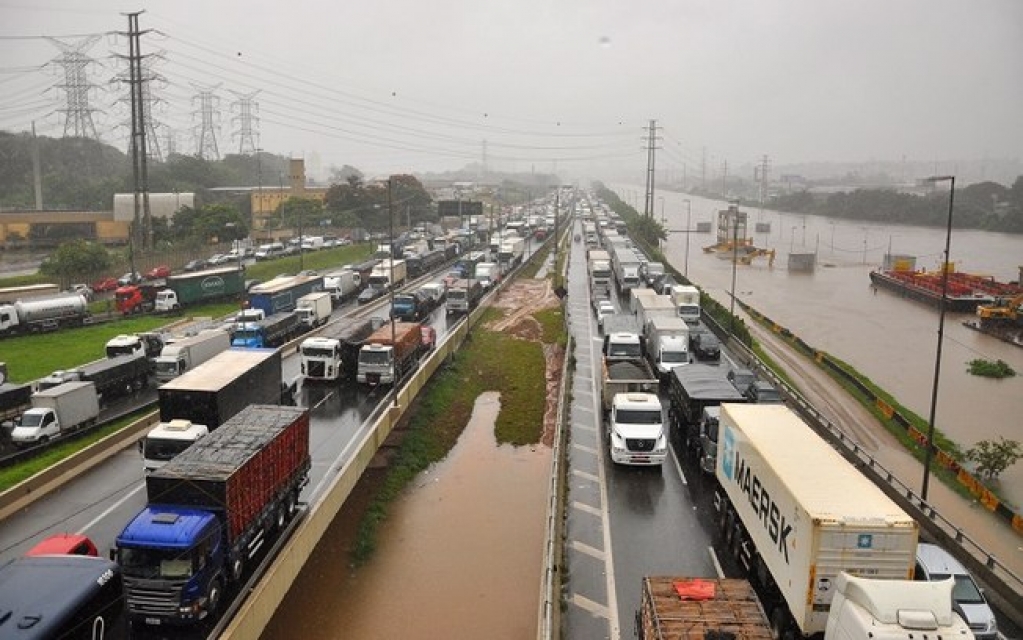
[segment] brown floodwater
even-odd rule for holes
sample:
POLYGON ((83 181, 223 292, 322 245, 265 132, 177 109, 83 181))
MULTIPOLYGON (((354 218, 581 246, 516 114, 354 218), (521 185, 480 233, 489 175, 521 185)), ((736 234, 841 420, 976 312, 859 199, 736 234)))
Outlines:
POLYGON ((358 517, 368 500, 368 487, 382 472, 370 472, 346 504, 263 634, 264 639, 290 638, 317 639, 424 639, 478 637, 513 640, 535 638, 540 594, 551 449, 543 445, 528 447, 498 446, 492 431, 500 406, 499 393, 482 393, 464 433, 446 458, 423 473, 393 506, 380 534, 377 552, 366 566, 352 570, 347 556, 358 517))

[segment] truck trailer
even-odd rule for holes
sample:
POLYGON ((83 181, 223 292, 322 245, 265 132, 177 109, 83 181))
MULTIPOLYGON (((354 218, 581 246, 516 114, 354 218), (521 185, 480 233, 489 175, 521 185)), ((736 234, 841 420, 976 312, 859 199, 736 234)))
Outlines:
POLYGON ((446 315, 467 314, 473 310, 482 298, 484 293, 482 285, 477 280, 456 279, 449 285, 445 303, 446 315))
POLYGON ((227 332, 219 329, 210 329, 197 334, 165 345, 154 362, 157 379, 163 382, 169 381, 184 373, 197 367, 230 347, 231 337, 227 332))
POLYGON ((299 335, 305 329, 295 311, 274 313, 261 320, 236 324, 231 339, 232 347, 261 349, 266 348, 277 348, 299 335))
POLYGON ((706 423, 705 410, 710 407, 717 407, 724 403, 744 403, 748 400, 727 378, 727 374, 719 366, 700 363, 694 363, 683 367, 676 368, 668 375, 667 392, 669 403, 669 419, 677 441, 684 446, 685 451, 699 458, 701 467, 708 473, 713 473, 717 450, 718 431, 715 424, 706 423))
POLYGON ((124 573, 127 608, 130 621, 144 626, 193 625, 217 613, 227 588, 241 583, 254 561, 284 529, 297 510, 299 495, 307 481, 311 462, 309 450, 309 411, 291 407, 251 405, 146 478, 147 506, 122 529, 115 542, 116 559, 124 573))
POLYGON ((358 363, 357 382, 373 386, 395 384, 402 379, 418 365, 419 356, 424 350, 420 323, 392 322, 383 325, 370 336, 360 350, 358 363))
POLYGON ((324 290, 324 280, 322 276, 289 276, 274 279, 268 282, 252 287, 248 293, 248 307, 262 309, 267 317, 277 313, 292 311, 296 308, 298 299, 307 294, 324 290))
POLYGON ((114 399, 122 397, 147 387, 153 370, 153 365, 144 354, 137 353, 97 361, 69 370, 59 370, 39 380, 38 385, 39 390, 50 389, 67 382, 78 381, 86 381, 94 383, 100 403, 105 404, 114 399))
POLYGON ((90 315, 86 298, 78 294, 43 298, 34 298, 7 304, 0 304, 0 337, 28 333, 54 330, 67 326, 82 326, 90 315))
POLYGON ((330 319, 333 308, 332 298, 329 292, 321 291, 308 294, 298 299, 296 311, 300 322, 307 331, 326 324, 330 319))
POLYGON ((282 399, 282 359, 279 351, 270 349, 240 349, 230 348, 201 365, 166 383, 159 388, 159 400, 160 420, 165 423, 175 419, 184 419, 216 429, 224 422, 250 404, 279 404, 282 399))
POLYGON ((176 274, 166 277, 165 288, 157 293, 154 305, 156 312, 170 312, 193 305, 229 299, 236 296, 241 296, 245 291, 245 271, 232 266, 187 273, 176 274))
POLYGON ((881 579, 906 580, 913 579, 918 532, 918 524, 853 465, 814 432, 799 416, 782 404, 721 404, 719 450, 715 470, 714 502, 722 544, 746 571, 769 615, 776 637, 809 636, 824 632, 841 572, 881 579))

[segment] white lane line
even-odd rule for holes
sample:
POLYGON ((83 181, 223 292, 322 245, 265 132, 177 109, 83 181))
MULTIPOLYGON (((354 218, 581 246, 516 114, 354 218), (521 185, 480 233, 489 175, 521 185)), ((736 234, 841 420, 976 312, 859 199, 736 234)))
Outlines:
POLYGON ((598 517, 602 515, 602 513, 600 509, 584 503, 576 501, 572 503, 573 508, 578 510, 598 517))
POLYGON ((599 480, 599 476, 595 475, 588 472, 577 469, 574 469, 570 472, 575 476, 596 482, 600 481, 599 480))
POLYGON ((607 554, 601 550, 573 539, 570 544, 571 548, 584 554, 599 560, 606 560, 607 554))
POLYGON ((716 555, 714 548, 712 546, 707 548, 716 572, 719 578, 724 578, 725 576, 722 568, 716 555))
POLYGON ((592 455, 597 455, 598 451, 597 449, 576 443, 573 443, 572 447, 585 453, 588 453, 592 455))
POLYGON ((95 518, 87 523, 77 534, 80 535, 87 535, 88 530, 107 517, 136 494, 145 489, 145 483, 143 482, 136 487, 119 500, 114 503, 95 518))
POLYGON ((688 485, 687 479, 680 465, 680 463, 676 455, 673 447, 669 446, 668 449, 675 467, 684 486, 688 485))
POLYGON ((609 617, 607 607, 604 606, 578 594, 572 594, 571 603, 592 614, 606 619, 609 617))

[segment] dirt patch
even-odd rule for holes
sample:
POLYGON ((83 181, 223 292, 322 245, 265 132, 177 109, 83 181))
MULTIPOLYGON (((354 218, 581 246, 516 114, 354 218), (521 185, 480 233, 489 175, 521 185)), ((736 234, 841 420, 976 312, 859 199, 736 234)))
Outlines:
MULTIPOLYGON (((533 316, 536 312, 546 309, 559 307, 561 302, 552 289, 551 281, 547 279, 519 279, 503 290, 492 304, 493 308, 501 310, 504 314, 502 318, 484 325, 485 329, 506 333, 520 339, 532 341, 540 341, 543 335, 543 328, 533 316)), ((547 395, 544 416, 544 426, 541 442, 549 446, 553 444, 557 415, 558 398, 560 394, 561 374, 565 356, 564 349, 557 345, 544 344, 543 349, 546 362, 545 374, 547 395)))

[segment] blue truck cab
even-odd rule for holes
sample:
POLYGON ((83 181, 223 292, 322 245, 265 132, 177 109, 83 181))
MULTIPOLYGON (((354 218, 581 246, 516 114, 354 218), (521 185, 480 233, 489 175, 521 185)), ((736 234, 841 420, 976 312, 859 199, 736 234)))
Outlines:
POLYGON ((225 544, 219 517, 213 511, 170 505, 149 505, 128 524, 117 538, 117 561, 122 569, 128 593, 128 611, 132 621, 149 625, 189 625, 206 618, 217 610, 226 580, 221 574, 224 565, 225 544))
POLYGON ((254 348, 266 348, 264 337, 264 327, 260 324, 256 322, 245 322, 236 326, 232 333, 231 347, 254 348))

